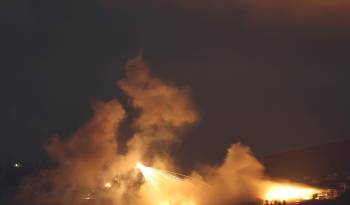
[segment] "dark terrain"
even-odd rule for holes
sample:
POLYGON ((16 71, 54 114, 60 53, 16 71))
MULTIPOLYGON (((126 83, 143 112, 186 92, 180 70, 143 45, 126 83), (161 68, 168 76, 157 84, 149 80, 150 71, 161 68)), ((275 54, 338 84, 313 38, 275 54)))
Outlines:
POLYGON ((304 149, 296 150, 266 157, 261 160, 264 164, 268 175, 279 178, 285 178, 302 182, 325 186, 337 186, 337 183, 342 182, 349 182, 350 178, 350 140, 321 145, 304 149))
POLYGON ((350 193, 349 189, 350 181, 350 140, 344 141, 321 145, 313 147, 281 153, 265 157, 261 159, 266 168, 266 172, 270 176, 277 178, 289 179, 295 181, 327 189, 329 188, 346 191, 338 198, 333 200, 311 200, 300 203, 300 205, 350 205, 350 193))

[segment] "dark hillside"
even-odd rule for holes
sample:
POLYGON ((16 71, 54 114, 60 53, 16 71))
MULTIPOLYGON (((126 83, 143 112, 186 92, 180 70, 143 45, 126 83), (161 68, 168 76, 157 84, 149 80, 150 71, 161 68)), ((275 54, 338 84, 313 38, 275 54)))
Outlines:
POLYGON ((349 176, 350 170, 350 140, 345 141, 321 145, 304 149, 287 152, 274 155, 263 158, 262 161, 266 167, 267 174, 274 177, 286 178, 301 181, 308 181, 318 183, 323 183, 326 181, 330 181, 341 178, 342 181, 346 180, 350 180, 349 176))

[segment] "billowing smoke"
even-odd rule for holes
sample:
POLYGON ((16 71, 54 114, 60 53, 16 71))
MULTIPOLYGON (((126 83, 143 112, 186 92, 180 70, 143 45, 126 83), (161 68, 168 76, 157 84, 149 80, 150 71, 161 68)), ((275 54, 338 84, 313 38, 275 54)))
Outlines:
POLYGON ((136 204, 138 199, 137 192, 141 185, 140 176, 135 173, 134 167, 137 161, 146 160, 150 163, 165 167, 171 167, 171 159, 166 153, 168 146, 177 140, 176 131, 195 123, 198 117, 191 100, 191 93, 189 88, 178 88, 151 75, 148 67, 140 56, 129 61, 126 66, 126 78, 117 83, 130 99, 130 103, 135 109, 139 109, 140 113, 133 123, 134 135, 128 142, 128 150, 126 154, 118 154, 117 135, 118 126, 125 116, 125 112, 121 104, 116 100, 105 102, 95 102, 94 107, 94 116, 74 134, 66 139, 61 139, 57 136, 53 138, 47 147, 48 155, 58 164, 55 168, 41 171, 38 175, 26 178, 20 189, 18 198, 38 204, 60 205, 65 204, 80 204, 91 203, 89 199, 94 199, 92 204, 109 204, 113 203, 136 204))
POLYGON ((128 146, 131 151, 135 151, 143 156, 147 156, 148 160, 152 160, 158 157, 165 157, 168 145, 178 140, 176 133, 178 129, 185 127, 196 122, 198 117, 191 99, 191 91, 187 88, 178 88, 173 85, 164 82, 157 78, 152 76, 148 67, 143 61, 141 56, 127 62, 126 71, 126 78, 117 83, 124 92, 130 97, 130 101, 133 107, 142 111, 133 124, 135 132, 135 136, 129 141, 128 146), (163 154, 159 155, 161 151, 163 154))
POLYGON ((146 183, 141 188, 141 193, 145 204, 160 204, 183 205, 214 205, 237 204, 256 202, 258 201, 258 197, 262 197, 262 185, 265 180, 263 174, 264 167, 253 157, 249 148, 238 143, 231 146, 228 150, 224 163, 217 167, 207 166, 197 171, 193 171, 192 175, 175 178, 178 173, 157 170, 151 171, 145 170, 146 183))
POLYGON ((83 194, 88 192, 93 188, 103 185, 103 182, 112 178, 114 174, 113 166, 119 159, 117 155, 116 130, 120 122, 124 116, 124 110, 118 101, 114 100, 108 102, 96 102, 94 106, 95 115, 87 123, 74 134, 66 140, 61 140, 55 136, 47 147, 48 152, 50 157, 57 162, 57 168, 41 171, 37 176, 26 178, 20 191, 20 199, 33 202, 35 204, 50 204, 55 205, 71 203, 72 204, 80 204, 83 198, 83 194))
POLYGON ((127 114, 120 103, 116 100, 94 103, 94 116, 73 135, 64 139, 55 136, 47 147, 48 154, 57 164, 54 168, 42 170, 34 176, 27 177, 21 185, 17 198, 26 204, 45 205, 83 205, 87 204, 100 205, 220 205, 253 201, 257 198, 262 198, 265 184, 269 182, 263 175, 264 168, 253 156, 249 148, 238 144, 233 144, 228 150, 227 155, 222 165, 218 166, 207 166, 193 171, 190 176, 185 176, 164 170, 175 170, 176 166, 168 154, 168 149, 171 144, 179 140, 178 131, 196 123, 199 118, 191 99, 191 92, 187 87, 179 88, 172 84, 163 81, 153 76, 141 56, 128 61, 126 68, 126 77, 116 83, 129 98, 129 102, 133 108, 139 110, 139 114, 134 120, 132 124, 134 135, 127 143, 127 151, 121 155, 118 151, 117 136, 118 126, 127 114))
POLYGON ((226 158, 224 162, 219 168, 214 168, 209 172, 213 176, 208 179, 208 183, 213 187, 210 187, 211 191, 209 197, 207 193, 203 193, 202 200, 205 200, 200 204, 226 204, 231 203, 235 201, 241 202, 247 200, 253 200, 259 196, 259 191, 261 190, 259 186, 261 181, 263 177, 263 166, 253 157, 249 148, 241 145, 242 144, 233 144, 228 150, 226 158))

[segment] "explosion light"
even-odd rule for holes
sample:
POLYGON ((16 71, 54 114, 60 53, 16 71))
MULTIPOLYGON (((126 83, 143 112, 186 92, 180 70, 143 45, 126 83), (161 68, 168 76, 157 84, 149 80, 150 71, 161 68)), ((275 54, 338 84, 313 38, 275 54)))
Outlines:
POLYGON ((137 164, 136 162, 136 167, 140 170, 145 179, 150 181, 151 180, 155 180, 156 176, 156 170, 153 168, 144 166, 142 163, 138 162, 137 164))
POLYGON ((13 167, 14 165, 14 168, 21 168, 22 167, 22 163, 18 162, 14 163, 13 167))
POLYGON ((275 200, 281 201, 282 200, 289 201, 308 200, 312 199, 313 195, 321 192, 322 190, 316 188, 297 186, 299 185, 283 184, 275 184, 267 187, 267 190, 265 195, 265 199, 270 201, 275 200))
POLYGON ((112 184, 110 182, 106 182, 108 183, 105 183, 105 188, 108 188, 106 189, 111 188, 112 184))
POLYGON ((178 177, 175 175, 180 175, 173 172, 169 172, 164 170, 155 169, 157 168, 148 167, 139 162, 135 167, 140 170, 145 179, 146 185, 150 185, 150 187, 154 190, 153 194, 155 194, 154 200, 155 200, 154 204, 161 205, 196 205, 196 203, 188 196, 182 192, 181 187, 182 183, 186 183, 185 180, 178 177), (178 192, 174 192, 175 189, 178 192))

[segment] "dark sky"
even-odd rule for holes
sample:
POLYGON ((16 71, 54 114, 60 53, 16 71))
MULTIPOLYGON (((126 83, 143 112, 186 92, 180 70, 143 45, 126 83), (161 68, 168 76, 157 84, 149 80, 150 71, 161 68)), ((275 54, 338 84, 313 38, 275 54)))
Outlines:
POLYGON ((153 72, 167 80, 192 87, 195 102, 201 115, 201 122, 183 135, 189 135, 174 148, 174 156, 189 163, 203 160, 216 161, 221 159, 230 143, 240 141, 252 147, 254 153, 261 156, 307 146, 348 139, 350 132, 349 68, 350 64, 350 17, 347 13, 350 4, 335 0, 335 4, 323 6, 314 1, 307 5, 282 4, 271 0, 263 7, 254 0, 249 0, 249 5, 210 0, 204 1, 128 1, 107 0, 103 1, 91 0, 5 0, 0 3, 1 23, 0 43, 1 59, 1 125, 0 160, 12 159, 35 160, 42 159, 45 154, 43 146, 53 134, 67 136, 84 123, 91 115, 90 103, 95 99, 124 98, 114 82, 123 77, 123 66, 128 59, 137 53, 138 48, 144 48, 144 55, 153 72))

